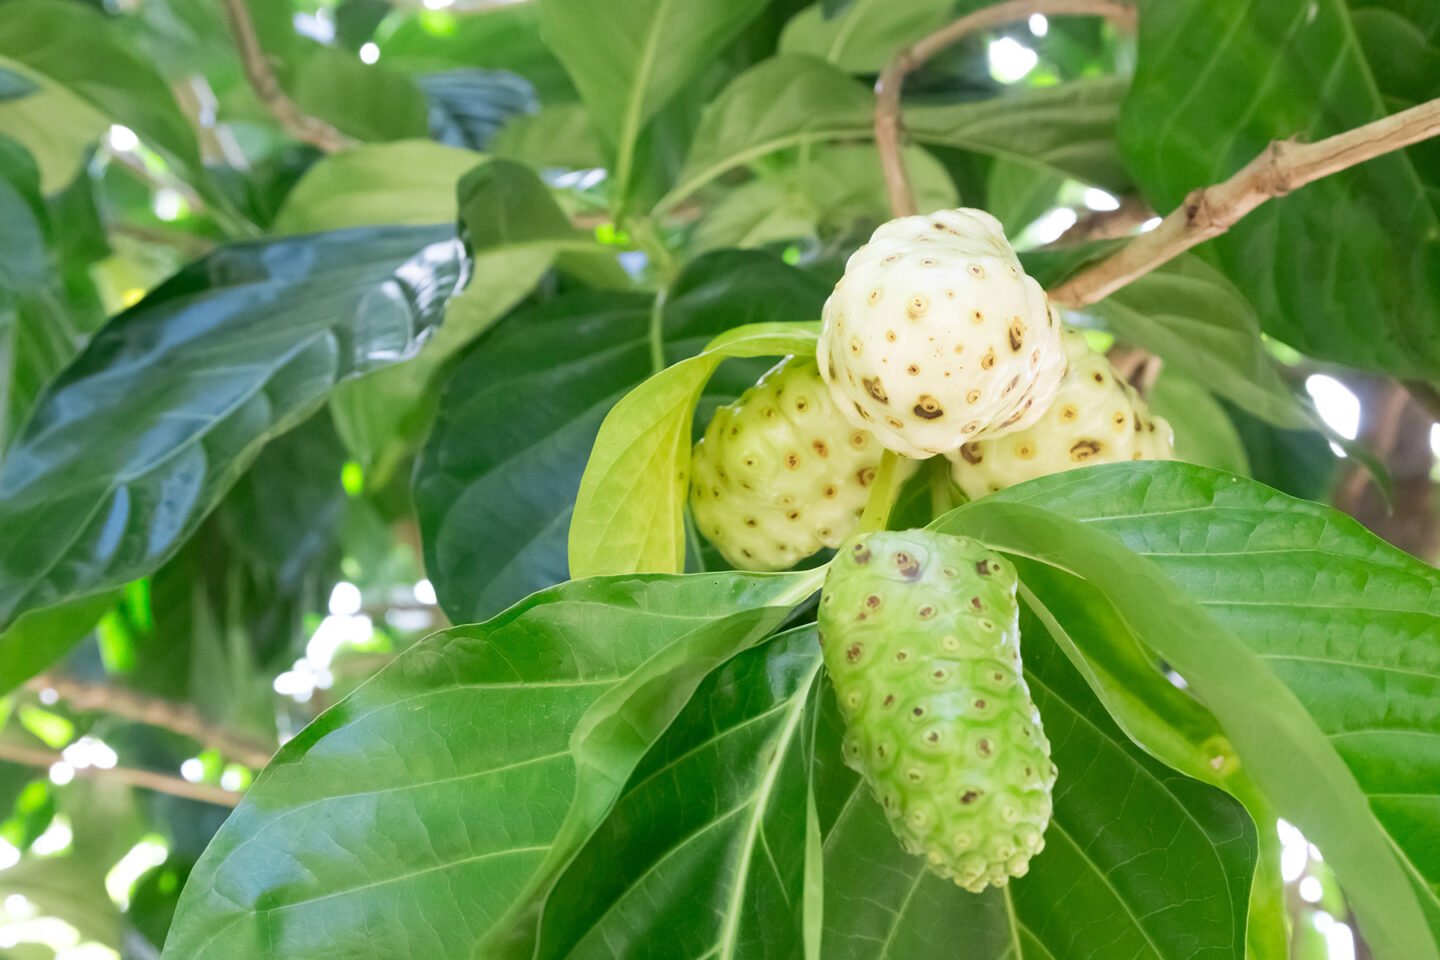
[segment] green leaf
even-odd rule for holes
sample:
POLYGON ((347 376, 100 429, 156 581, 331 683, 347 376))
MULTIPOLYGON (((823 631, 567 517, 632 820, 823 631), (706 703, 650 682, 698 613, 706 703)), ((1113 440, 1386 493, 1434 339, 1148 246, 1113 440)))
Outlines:
POLYGON ((589 113, 578 103, 547 104, 538 113, 512 117, 496 135, 491 145, 491 152, 497 157, 509 159, 537 168, 589 169, 603 167, 606 161, 593 129, 589 113))
MULTIPOLYGON (((532 290, 563 249, 591 255, 602 248, 576 231, 535 172, 511 161, 488 161, 473 169, 457 186, 440 175, 428 194, 432 208, 439 205, 438 186, 451 198, 446 205, 452 218, 457 205, 466 228, 465 238, 474 258, 469 289, 449 304, 443 325, 413 360, 338 389, 330 402, 337 425, 348 447, 370 474, 372 484, 383 485, 401 459, 422 443, 434 413, 435 381, 449 361, 532 290)), ((384 178, 376 170, 377 186, 383 188, 384 178)))
POLYGON ((512 73, 495 70, 463 69, 428 74, 417 79, 429 103, 429 124, 432 139, 447 145, 478 150, 486 150, 497 133, 511 118, 534 114, 539 108, 534 88, 522 78, 512 73))
POLYGON ((1114 193, 1125 193, 1130 181, 1118 153, 1116 138, 1121 105, 1129 82, 1123 77, 1108 76, 1078 80, 1057 86, 1016 88, 993 98, 959 103, 910 105, 904 109, 904 127, 913 138, 928 144, 978 152, 1104 188, 1114 193))
POLYGON ((56 194, 76 178, 86 161, 88 149, 109 128, 105 116, 87 101, 62 85, 0 55, 0 64, 8 75, 23 77, 37 89, 26 97, 0 99, 0 131, 20 144, 32 155, 40 173, 42 193, 56 194))
POLYGON ((1440 627, 1440 573, 1382 542, 1343 514, 1235 477, 1176 462, 1089 467, 1025 484, 968 507, 1005 500, 1038 504, 1082 523, 1048 515, 1043 522, 1013 515, 984 524, 985 538, 1037 553, 1081 571, 1117 608, 1128 624, 1180 672, 1218 716, 1252 776, 1285 816, 1317 843, 1339 875, 1378 956, 1434 957, 1436 948, 1424 929, 1440 930, 1440 879, 1433 856, 1440 803, 1440 726, 1430 705, 1440 698, 1440 660, 1430 639, 1440 627), (1165 614, 1178 586, 1205 612, 1165 614), (1122 561, 1108 537, 1150 562, 1122 561))
POLYGON ((187 268, 101 329, 72 364, 43 393, 0 468, 0 526, 12 532, 0 544, 0 621, 7 624, 22 612, 109 589, 157 568, 180 545, 269 438, 298 423, 324 400, 335 383, 402 359, 435 320, 461 278, 463 254, 450 228, 402 228, 350 230, 304 238, 239 244, 222 249, 187 268))
POLYGON ((662 370, 628 393, 606 416, 583 474, 569 531, 569 561, 572 578, 606 573, 677 572, 685 568, 684 508, 688 499, 692 416, 705 384, 722 360, 728 357, 778 356, 813 353, 818 336, 818 323, 762 323, 739 327, 715 339, 702 353, 662 370))
POLYGON ((616 153, 614 172, 616 196, 624 200, 634 175, 636 146, 648 120, 703 69, 715 59, 731 38, 766 5, 762 0, 635 0, 619 5, 602 0, 542 0, 541 25, 548 45, 565 65, 590 110, 600 132, 616 153))
POLYGON ((63 657, 66 652, 88 634, 117 598, 115 593, 106 593, 25 614, 0 633, 0 696, 7 694, 63 657))
POLYGON ((576 855, 547 897, 537 935, 527 931, 498 952, 476 951, 476 958, 610 956, 619 943, 625 956, 659 951, 724 959, 796 956, 802 939, 800 901, 803 895, 807 832, 806 809, 810 761, 810 695, 822 664, 812 625, 792 631, 741 654, 710 675, 633 773, 613 808, 576 855), (699 794, 696 784, 714 785, 699 794))
POLYGON ((1158 354, 1164 361, 1265 421, 1289 429, 1314 426, 1318 421, 1280 376, 1261 338, 1258 321, 1247 299, 1217 270, 1195 256, 1183 256, 1142 277, 1086 310, 1100 316, 1118 337, 1158 354))
POLYGON ((273 233, 296 234, 363 226, 435 224, 454 221, 458 218, 457 186, 462 177, 485 158, 480 154, 423 140, 364 145, 324 158, 309 169, 287 196, 272 226, 273 233))
MULTIPOLYGON (((512 314, 458 364, 446 383, 436 425, 416 468, 414 495, 424 539, 427 571, 449 616, 456 622, 483 618, 536 590, 567 578, 567 532, 581 478, 603 417, 628 390, 642 382, 652 369, 652 296, 586 291, 512 314)), ((818 314, 826 286, 771 256, 731 251, 700 258, 688 265, 667 293, 656 330, 665 362, 675 362, 698 353, 711 338, 738 323, 818 314)), ((729 402, 754 381, 764 367, 758 363, 731 363, 706 385, 702 408, 729 402)))
POLYGON ((289 85, 297 105, 306 113, 326 120, 344 133, 359 139, 384 141, 413 139, 427 137, 429 126, 429 109, 425 94, 411 77, 384 64, 366 64, 348 52, 334 48, 309 45, 294 67, 289 85))
POLYGON ((767 59, 734 79, 704 111, 678 182, 656 208, 666 210, 725 172, 782 149, 805 144, 872 136, 874 97, 866 88, 823 61, 810 56, 790 55, 767 59))
POLYGON ((1030 224, 1056 205, 1057 196, 1064 183, 1064 176, 1012 160, 996 159, 991 163, 985 186, 985 209, 1001 221, 1008 235, 1014 237, 1030 224))
POLYGON ((413 956, 464 957, 489 931, 534 929, 500 921, 524 897, 543 894, 608 814, 634 771, 714 667, 763 638, 818 583, 814 573, 772 576, 721 574, 678 578, 632 577, 572 582, 534 596, 485 624, 453 628, 418 643, 283 747, 207 850, 186 887, 164 955, 192 960, 265 956, 275 960, 413 956))
POLYGON ((1166 418, 1175 429, 1175 449, 1178 459, 1245 476, 1251 473, 1243 441, 1223 406, 1206 387, 1178 370, 1165 368, 1148 397, 1151 412, 1166 418))
MULTIPOLYGON (((1157 211, 1177 207, 1189 191, 1226 179, 1259 154, 1273 138, 1317 140, 1370 122, 1388 113, 1342 0, 1277 0, 1254 6, 1244 0, 1142 0, 1138 67, 1119 131, 1127 163, 1157 211)), ((1396 152, 1326 178, 1256 209, 1202 251, 1219 261, 1256 307, 1265 331, 1311 356, 1409 377, 1430 377, 1440 362, 1440 285, 1436 268, 1440 251, 1440 224, 1408 152, 1396 152)))
POLYGON ((0 23, 0 54, 20 63, 73 93, 112 121, 130 127, 142 141, 171 163, 181 176, 203 185, 205 178, 193 128, 176 103, 166 80, 124 40, 117 23, 93 8, 60 0, 11 0, 0 23))
POLYGON ((878 73, 895 53, 939 27, 953 17, 955 8, 978 6, 975 2, 958 3, 954 0, 854 0, 839 16, 825 9, 823 1, 808 6, 787 23, 780 39, 780 52, 811 55, 828 61, 847 73, 864 74, 878 73))
POLYGON ((21 98, 32 95, 41 89, 40 85, 22 73, 14 70, 0 68, 0 102, 21 98))
POLYGON ((1028 875, 977 897, 931 874, 920 860, 901 851, 878 804, 863 782, 840 761, 841 721, 829 695, 815 752, 826 870, 825 936, 821 955, 828 960, 885 960, 945 954, 963 942, 967 960, 1037 957, 1233 958, 1243 956, 1248 882, 1257 855, 1254 829, 1242 808, 1219 791, 1169 770, 1131 744, 1034 617, 1022 620, 1026 674, 1059 770, 1045 849, 1032 861, 1028 875))

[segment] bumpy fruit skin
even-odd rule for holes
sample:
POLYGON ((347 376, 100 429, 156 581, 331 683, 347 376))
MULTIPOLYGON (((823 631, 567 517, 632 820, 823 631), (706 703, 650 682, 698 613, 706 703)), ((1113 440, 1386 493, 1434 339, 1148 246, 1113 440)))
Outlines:
POLYGON ((1031 858, 1043 849, 1056 773, 1041 721, 1022 674, 1015 571, 1011 564, 972 540, 921 531, 863 534, 840 550, 827 573, 818 619, 825 661, 847 729, 843 745, 846 762, 868 780, 904 850, 924 856, 931 870, 974 893, 1025 874, 1031 858))
POLYGON ((973 499, 1031 479, 1083 466, 1132 460, 1174 459, 1173 431, 1167 420, 1150 414, 1147 404, 1115 370, 1104 356, 1091 350, 1082 334, 1066 330, 1064 341, 1069 365, 1054 399, 1037 422, 1025 430, 996 439, 967 442, 949 456, 953 463, 952 474, 957 485, 973 499))
POLYGON ((1002 435, 1028 426, 1048 405, 1065 367, 1059 321, 1040 286, 1024 273, 997 220, 980 210, 959 209, 903 218, 885 224, 848 260, 845 273, 825 305, 817 355, 822 373, 843 413, 856 425, 870 429, 885 447, 916 460, 955 450, 965 441, 1002 435))
POLYGON ((883 449, 868 431, 855 428, 839 414, 812 360, 788 357, 731 405, 718 409, 693 453, 690 503, 698 530, 738 569, 785 570, 824 547, 836 547, 852 532, 865 504, 883 449))

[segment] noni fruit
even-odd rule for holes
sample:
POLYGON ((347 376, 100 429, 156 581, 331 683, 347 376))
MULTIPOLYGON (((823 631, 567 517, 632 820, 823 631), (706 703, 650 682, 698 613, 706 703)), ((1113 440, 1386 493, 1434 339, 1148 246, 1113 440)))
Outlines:
POLYGON ((780 363, 731 405, 718 409, 693 453, 690 500, 696 526, 734 567, 752 570, 787 569, 822 548, 838 546, 853 530, 866 502, 883 450, 868 431, 856 428, 839 415, 812 359, 791 357, 780 363))
POLYGON ((969 539, 921 531, 862 534, 840 549, 826 576, 818 618, 824 660, 846 725, 844 759, 867 780, 905 851, 924 856, 931 870, 974 892, 1025 874, 1032 857, 1040 852, 1052 809, 1052 789, 1057 774, 1039 716, 1022 673, 1015 569, 997 554, 969 539))
POLYGON ((1024 273, 997 220, 981 210, 959 209, 902 218, 883 225, 847 262, 845 273, 826 302, 817 353, 821 370, 842 412, 856 425, 870 429, 885 447, 917 460, 956 449, 964 442, 1023 429, 1038 417, 1052 397, 1065 367, 1060 324, 1039 284, 1024 273))
POLYGON ((997 439, 970 441, 950 455, 955 482, 972 500, 1020 482, 1082 466, 1128 460, 1173 459, 1173 430, 1165 419, 1150 414, 1146 403, 1102 355, 1090 349, 1082 333, 1067 330, 1064 339, 1069 366, 1055 397, 1038 421, 1024 430, 997 439))

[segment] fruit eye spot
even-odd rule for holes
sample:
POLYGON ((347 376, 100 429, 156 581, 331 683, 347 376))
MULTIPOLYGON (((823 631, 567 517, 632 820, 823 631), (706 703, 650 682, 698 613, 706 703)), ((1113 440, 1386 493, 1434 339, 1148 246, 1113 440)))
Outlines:
POLYGON ((890 330, 886 332, 885 337, 888 342, 895 342, 897 339, 897 335, 894 330, 890 330))
POLYGON ((1017 316, 1012 319, 1008 332, 1010 346, 1013 352, 1018 352, 1022 349, 1025 327, 1023 321, 1017 316))
POLYGON ((995 366, 996 360, 996 356, 993 349, 990 349, 981 360, 981 367, 985 370, 990 370, 995 366))
POLYGON ((872 594, 867 597, 865 602, 867 607, 874 609, 880 607, 882 602, 881 598, 877 595, 872 594))
POLYGON ((867 487, 873 482, 876 471, 874 467, 866 467, 857 472, 857 480, 861 487, 867 487))
POLYGON ((888 403, 888 395, 884 387, 883 383, 879 377, 863 378, 862 383, 867 393, 876 400, 882 403, 888 403))
MULTIPOLYGON (((971 442, 967 442, 960 447, 960 454, 965 461, 973 465, 977 465, 982 462, 983 456, 977 443, 971 442)), ((985 561, 981 561, 979 566, 983 566, 985 561)))
POLYGON ((868 299, 869 304, 873 306, 879 302, 883 294, 882 288, 876 287, 869 292, 868 299))
POLYGON ((853 643, 846 651, 846 655, 847 661, 853 664, 858 662, 863 656, 863 645, 859 643, 853 643))
POLYGON ((1070 451, 1071 459, 1077 462, 1088 460, 1102 452, 1103 446, 1100 442, 1092 439, 1083 439, 1073 445, 1070 451))
POLYGON ((907 313, 913 319, 920 317, 928 310, 929 302, 929 298, 918 294, 911 298, 907 304, 907 313))
POLYGON ((976 324, 982 324, 986 321, 982 310, 977 309, 972 311, 971 318, 972 322, 976 324))
POLYGON ((978 279, 982 279, 986 276, 985 271, 979 264, 972 264, 967 268, 970 274, 978 279))
POLYGON ((920 607, 917 611, 917 615, 920 619, 925 620, 932 619, 936 614, 936 609, 931 605, 928 604, 920 607))
POLYGON ((915 415, 927 420, 932 420, 942 417, 944 412, 939 402, 935 397, 928 395, 921 395, 913 409, 915 415))
POLYGON ((906 369, 908 374, 912 376, 917 376, 920 372, 920 368, 918 364, 909 364, 906 369))
POLYGON ((800 458, 798 454, 791 452, 786 455, 785 460, 786 467, 792 470, 798 468, 800 462, 800 458))

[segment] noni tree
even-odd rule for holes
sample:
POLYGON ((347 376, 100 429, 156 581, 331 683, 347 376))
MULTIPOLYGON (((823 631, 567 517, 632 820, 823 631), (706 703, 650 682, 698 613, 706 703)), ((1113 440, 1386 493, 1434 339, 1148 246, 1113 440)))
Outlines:
POLYGON ((1415 0, 0 0, 0 958, 874 960, 1440 959, 1440 545, 1432 438, 1440 396, 1440 6, 1415 0))

